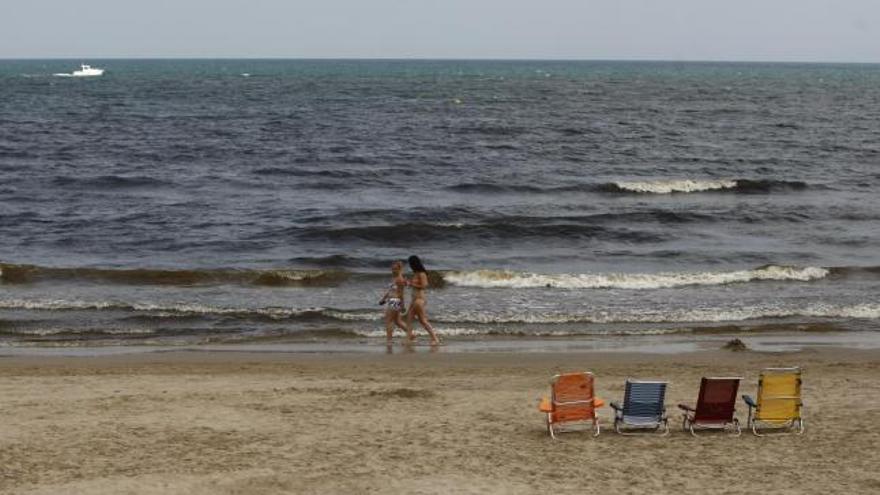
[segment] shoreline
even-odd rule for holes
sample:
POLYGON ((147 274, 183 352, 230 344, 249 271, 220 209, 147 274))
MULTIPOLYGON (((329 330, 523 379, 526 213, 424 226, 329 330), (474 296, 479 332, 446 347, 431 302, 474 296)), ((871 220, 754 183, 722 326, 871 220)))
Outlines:
POLYGON ((101 345, 16 345, 0 346, 0 360, 12 357, 93 357, 184 352, 191 353, 340 354, 395 354, 436 352, 441 353, 522 353, 616 353, 680 355, 721 350, 728 341, 738 339, 746 345, 746 352, 769 353, 792 353, 814 348, 859 349, 880 349, 880 336, 874 331, 783 332, 760 333, 736 332, 730 333, 585 336, 520 336, 516 337, 446 338, 442 346, 431 346, 423 335, 413 347, 406 345, 401 337, 396 337, 390 347, 382 338, 353 338, 334 341, 322 340, 279 340, 258 342, 171 345, 154 344, 140 345, 121 344, 101 345))
MULTIPOLYGON (((393 354, 353 352, 277 352, 244 349, 226 350, 211 349, 207 350, 175 349, 148 353, 89 355, 38 355, 0 356, 0 379, 7 372, 15 373, 19 371, 34 372, 62 369, 98 370, 119 368, 128 371, 163 367, 168 365, 193 366, 233 366, 241 364, 271 367, 312 367, 316 369, 333 368, 350 364, 354 367, 361 365, 382 367, 443 366, 451 365, 480 368, 495 366, 500 363, 518 364, 527 369, 537 364, 557 363, 560 370, 570 363, 590 363, 576 369, 590 370, 590 365, 619 368, 628 364, 660 364, 665 363, 703 368, 715 363, 726 368, 741 362, 744 367, 757 362, 776 361, 780 367, 794 366, 799 362, 821 362, 844 358, 849 364, 880 362, 880 348, 864 349, 837 347, 819 347, 783 352, 749 351, 731 351, 720 349, 703 349, 685 353, 651 352, 630 350, 615 352, 588 350, 549 351, 524 353, 510 350, 499 350, 492 352, 432 352, 426 347, 417 351, 393 354)), ((746 368, 757 375, 758 369, 746 368)))

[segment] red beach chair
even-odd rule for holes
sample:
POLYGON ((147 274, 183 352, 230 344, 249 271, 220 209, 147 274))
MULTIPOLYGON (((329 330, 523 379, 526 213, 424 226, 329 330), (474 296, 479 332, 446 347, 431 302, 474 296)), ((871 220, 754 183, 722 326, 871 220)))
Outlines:
POLYGON ((739 421, 735 416, 735 407, 738 389, 741 377, 703 377, 696 407, 692 407, 686 404, 679 404, 679 408, 683 410, 683 421, 682 426, 685 431, 690 431, 693 436, 697 436, 695 430, 704 429, 715 429, 726 430, 730 427, 736 436, 742 435, 739 421))
POLYGON ((539 410, 546 414, 547 428, 551 437, 555 439, 557 433, 564 431, 573 431, 577 429, 586 429, 582 426, 591 426, 595 436, 599 436, 600 430, 599 419, 596 413, 596 409, 604 406, 604 401, 594 396, 594 378, 592 373, 586 372, 579 372, 556 375, 551 382, 551 397, 542 399, 539 410))

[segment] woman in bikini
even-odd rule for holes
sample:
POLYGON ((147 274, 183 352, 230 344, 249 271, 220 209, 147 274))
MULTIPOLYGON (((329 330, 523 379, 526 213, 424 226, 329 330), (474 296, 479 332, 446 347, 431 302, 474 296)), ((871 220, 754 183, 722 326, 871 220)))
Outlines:
POLYGON ((431 344, 434 345, 440 344, 440 340, 428 320, 426 312, 426 290, 428 286, 428 280, 427 271, 418 256, 413 255, 409 257, 408 261, 410 267, 413 272, 413 276, 407 283, 412 289, 412 301, 407 312, 407 324, 409 337, 413 340, 413 317, 417 318, 423 328, 427 331, 431 338, 431 344))
POLYGON ((389 345, 392 339, 395 324, 406 332, 409 340, 412 341, 414 338, 412 331, 403 321, 401 313, 405 307, 404 302, 404 287, 408 284, 403 276, 403 261, 394 261, 391 266, 392 277, 392 281, 380 302, 386 306, 385 311, 385 317, 386 337, 389 345))

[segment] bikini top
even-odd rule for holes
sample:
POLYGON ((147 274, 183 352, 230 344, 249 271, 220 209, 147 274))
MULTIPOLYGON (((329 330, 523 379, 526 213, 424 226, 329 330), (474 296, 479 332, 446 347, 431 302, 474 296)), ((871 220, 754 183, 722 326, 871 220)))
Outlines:
POLYGON ((392 296, 395 297, 398 293, 399 288, 398 287, 396 283, 392 281, 388 286, 388 290, 389 292, 393 292, 392 296))

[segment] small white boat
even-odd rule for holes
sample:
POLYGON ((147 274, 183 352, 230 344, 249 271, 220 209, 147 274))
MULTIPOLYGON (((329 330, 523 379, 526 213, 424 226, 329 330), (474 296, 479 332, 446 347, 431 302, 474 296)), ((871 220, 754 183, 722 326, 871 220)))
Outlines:
POLYGON ((89 65, 81 64, 81 69, 73 71, 72 76, 75 77, 81 77, 100 76, 104 74, 104 69, 93 68, 89 65))
POLYGON ((60 77, 90 77, 99 76, 103 75, 105 69, 93 68, 89 65, 81 64, 81 70, 76 70, 71 73, 56 73, 52 75, 60 77))

